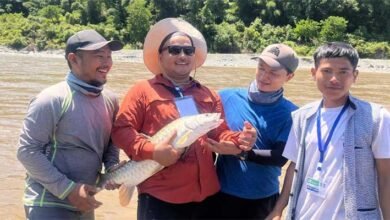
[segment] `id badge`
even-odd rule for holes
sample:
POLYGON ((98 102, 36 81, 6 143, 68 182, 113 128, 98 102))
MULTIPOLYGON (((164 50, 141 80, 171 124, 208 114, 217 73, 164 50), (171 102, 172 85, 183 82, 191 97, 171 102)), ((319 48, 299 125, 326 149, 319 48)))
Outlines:
POLYGON ((306 181, 307 188, 306 189, 308 193, 321 197, 321 198, 325 198, 325 193, 327 185, 321 176, 321 175, 316 174, 312 177, 308 177, 306 181))
POLYGON ((181 117, 195 115, 199 114, 199 113, 194 100, 192 96, 183 96, 185 97, 176 98, 175 100, 175 104, 181 117))

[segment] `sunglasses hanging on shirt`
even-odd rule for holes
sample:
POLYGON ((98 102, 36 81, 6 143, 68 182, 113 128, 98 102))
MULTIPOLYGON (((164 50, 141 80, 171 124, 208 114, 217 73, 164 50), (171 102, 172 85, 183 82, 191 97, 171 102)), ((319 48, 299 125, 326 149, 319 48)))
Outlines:
POLYGON ((183 51, 185 55, 190 56, 194 55, 195 51, 195 47, 191 46, 185 46, 171 45, 161 49, 163 50, 160 51, 168 50, 168 53, 172 55, 179 55, 183 51))

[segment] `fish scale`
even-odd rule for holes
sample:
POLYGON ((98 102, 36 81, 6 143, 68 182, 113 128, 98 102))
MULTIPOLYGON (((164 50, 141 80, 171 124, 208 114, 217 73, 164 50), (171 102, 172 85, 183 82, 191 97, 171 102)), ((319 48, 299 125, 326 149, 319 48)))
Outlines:
MULTIPOLYGON (((220 113, 205 113, 192 116, 188 116, 177 119, 173 121, 161 129, 149 139, 153 144, 156 144, 168 137, 176 130, 176 137, 170 144, 177 149, 185 148, 189 146, 199 138, 220 125, 224 121, 220 117, 220 113)), ((104 188, 104 185, 109 181, 116 183, 121 185, 119 192, 120 204, 124 206, 129 203, 135 186, 141 183, 151 176, 164 168, 161 164, 153 160, 134 161, 130 160, 116 170, 102 175, 97 185, 98 188, 104 188)))

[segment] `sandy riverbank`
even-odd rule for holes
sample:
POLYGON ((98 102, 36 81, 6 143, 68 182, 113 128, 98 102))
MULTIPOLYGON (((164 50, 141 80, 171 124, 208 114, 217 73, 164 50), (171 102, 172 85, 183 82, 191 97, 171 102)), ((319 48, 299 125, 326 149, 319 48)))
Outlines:
MULTIPOLYGON (((255 67, 255 61, 249 59, 255 55, 253 54, 208 54, 208 56, 204 66, 225 67, 236 67, 251 68, 255 67)), ((358 67, 361 72, 373 72, 390 73, 390 60, 368 59, 360 59, 358 67)), ((0 55, 5 53, 10 54, 18 54, 29 56, 35 56, 62 57, 65 53, 61 50, 51 50, 39 52, 18 51, 10 49, 4 46, 0 46, 0 55)), ((143 63, 142 50, 121 50, 121 51, 113 53, 114 60, 121 62, 128 62, 143 63)), ((301 69, 308 69, 313 66, 312 57, 301 57, 299 67, 301 69)))

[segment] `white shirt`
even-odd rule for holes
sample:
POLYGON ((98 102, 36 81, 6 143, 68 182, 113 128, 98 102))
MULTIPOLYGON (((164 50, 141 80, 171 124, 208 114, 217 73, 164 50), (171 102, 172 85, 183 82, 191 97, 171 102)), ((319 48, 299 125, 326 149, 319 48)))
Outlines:
MULTIPOLYGON (((344 194, 343 187, 343 155, 344 133, 347 122, 347 110, 342 116, 335 130, 325 153, 323 165, 323 179, 327 184, 325 191, 325 197, 323 198, 308 191, 306 182, 307 178, 314 176, 320 156, 318 148, 317 129, 317 123, 315 119, 309 124, 307 136, 305 137, 306 147, 304 170, 304 183, 299 194, 296 212, 297 218, 301 220, 309 219, 324 220, 332 219, 337 220, 345 219, 345 213, 343 201, 344 194)), ((388 111, 384 109, 380 113, 380 124, 378 134, 373 140, 372 150, 375 158, 390 158, 390 115, 388 111)), ((329 134, 329 132, 343 106, 335 108, 321 109, 321 132, 323 146, 329 134)), ((298 153, 297 138, 292 128, 284 150, 283 156, 296 163, 298 153)))

